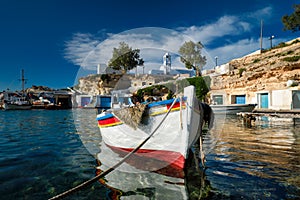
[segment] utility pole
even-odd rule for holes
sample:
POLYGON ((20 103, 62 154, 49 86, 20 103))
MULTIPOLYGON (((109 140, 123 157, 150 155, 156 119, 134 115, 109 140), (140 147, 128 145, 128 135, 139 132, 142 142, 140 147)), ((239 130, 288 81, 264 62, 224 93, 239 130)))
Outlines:
POLYGON ((270 41, 270 49, 272 49, 272 40, 273 40, 275 36, 273 34, 272 37, 271 35, 269 39, 270 41))
POLYGON ((261 25, 260 38, 260 53, 262 53, 262 49, 263 39, 262 41, 263 35, 263 20, 261 20, 261 25))
POLYGON ((218 65, 218 61, 217 63, 218 57, 219 56, 215 56, 215 67, 219 66, 218 65))

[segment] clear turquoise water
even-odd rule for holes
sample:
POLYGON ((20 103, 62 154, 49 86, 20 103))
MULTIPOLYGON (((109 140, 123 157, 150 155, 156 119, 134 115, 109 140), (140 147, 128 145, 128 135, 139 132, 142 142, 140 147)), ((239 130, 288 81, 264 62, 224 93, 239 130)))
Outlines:
MULTIPOLYGON (((58 193, 62 192, 95 175, 95 159, 84 147, 76 130, 74 123, 72 110, 59 110, 55 111, 45 110, 32 110, 28 111, 0 111, 0 181, 1 185, 0 190, 0 199, 46 199, 51 197, 58 193)), ((100 185, 95 184, 92 189, 87 190, 82 193, 77 193, 71 198, 80 199, 92 199, 101 197, 102 190, 100 185)))
MULTIPOLYGON (((225 120, 217 118, 217 122, 215 128, 206 134, 204 144, 207 162, 207 168, 204 173, 196 170, 194 160, 190 161, 187 178, 180 183, 173 180, 169 181, 165 176, 152 173, 144 174, 131 174, 127 172, 116 171, 106 178, 108 185, 119 185, 118 188, 106 188, 98 182, 66 198, 67 199, 110 199, 117 191, 119 195, 131 199, 162 199, 156 196, 162 196, 166 199, 172 199, 172 187, 176 186, 182 195, 192 199, 197 199, 201 195, 207 199, 300 199, 300 125, 293 126, 291 122, 275 122, 260 121, 252 128, 245 128, 239 119, 231 117, 225 120), (134 191, 130 188, 136 186, 134 191), (153 182, 157 182, 153 188, 153 182)), ((47 199, 95 176, 96 158, 97 153, 101 152, 101 137, 95 119, 96 115, 95 110, 81 110, 60 110, 0 111, 0 199, 47 199)))

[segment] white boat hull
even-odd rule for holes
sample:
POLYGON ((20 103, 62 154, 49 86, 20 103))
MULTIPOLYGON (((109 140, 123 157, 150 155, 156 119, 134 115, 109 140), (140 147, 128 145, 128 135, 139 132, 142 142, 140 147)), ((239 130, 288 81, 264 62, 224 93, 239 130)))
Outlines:
POLYGON ((230 105, 210 105, 210 106, 215 114, 228 114, 232 115, 236 114, 240 112, 252 112, 256 105, 257 104, 232 104, 230 105))
POLYGON ((4 103, 3 106, 4 109, 7 110, 27 110, 31 109, 32 106, 29 104, 16 104, 4 103))
POLYGON ((190 86, 184 89, 184 96, 185 100, 181 103, 181 107, 177 102, 161 126, 160 124, 167 110, 167 106, 154 106, 149 108, 150 115, 146 123, 140 125, 135 129, 119 120, 113 113, 103 113, 97 116, 99 126, 102 138, 106 145, 114 151, 124 155, 128 153, 134 149, 143 141, 158 127, 159 127, 155 133, 135 154, 137 156, 154 159, 160 161, 160 167, 170 165, 174 168, 179 169, 183 169, 188 150, 189 148, 197 138, 199 133, 200 116, 199 105, 195 96, 195 91, 193 86, 190 86), (105 117, 111 115, 110 119, 105 117))

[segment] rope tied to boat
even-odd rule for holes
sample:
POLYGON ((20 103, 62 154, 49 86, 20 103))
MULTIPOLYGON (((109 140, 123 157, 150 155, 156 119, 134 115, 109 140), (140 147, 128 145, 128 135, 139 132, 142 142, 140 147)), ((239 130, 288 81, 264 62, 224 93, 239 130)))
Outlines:
POLYGON ((169 108, 167 112, 161 121, 149 136, 143 141, 134 149, 129 153, 121 160, 113 166, 109 168, 109 169, 98 175, 68 190, 49 199, 50 200, 61 199, 91 184, 104 177, 108 174, 113 171, 117 168, 141 148, 154 134, 159 128, 165 120, 171 111, 171 110, 177 101, 178 100, 178 96, 173 102, 169 108))
POLYGON ((182 114, 182 103, 183 99, 181 95, 180 98, 180 125, 181 131, 183 129, 183 125, 182 114))

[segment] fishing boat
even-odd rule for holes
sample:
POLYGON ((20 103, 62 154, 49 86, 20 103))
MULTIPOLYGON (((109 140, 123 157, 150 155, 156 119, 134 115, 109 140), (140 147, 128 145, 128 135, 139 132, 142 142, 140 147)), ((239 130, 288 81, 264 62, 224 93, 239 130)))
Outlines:
POLYGON ((3 108, 6 110, 26 110, 31 109, 32 106, 27 96, 24 92, 24 85, 26 80, 24 77, 24 70, 22 69, 21 79, 22 83, 22 91, 21 93, 15 92, 4 92, 3 95, 4 95, 3 102, 3 108))
MULTIPOLYGON (((134 106, 127 106, 123 104, 128 101, 124 100, 124 96, 117 94, 117 96, 123 98, 122 104, 118 104, 117 108, 112 107, 112 109, 107 110, 97 115, 97 119, 103 141, 108 147, 114 151, 124 155, 134 150, 137 157, 153 159, 160 162, 160 167, 165 166, 170 166, 174 169, 184 169, 185 165, 185 161, 188 155, 189 149, 199 136, 201 128, 200 122, 201 118, 199 104, 195 94, 195 87, 191 85, 185 88, 182 96, 173 99, 151 102, 147 104, 138 104, 134 106), (141 148, 135 149, 139 146, 141 148), (146 142, 142 145, 140 144, 146 142)), ((112 96, 112 99, 117 99, 117 97, 112 96)))
POLYGON ((6 110, 26 110, 31 109, 32 106, 27 97, 22 94, 21 94, 14 92, 4 92, 3 108, 6 110))
POLYGON ((229 104, 227 105, 210 105, 215 115, 216 114, 223 114, 234 115, 240 112, 252 112, 254 109, 256 105, 257 104, 229 104))

